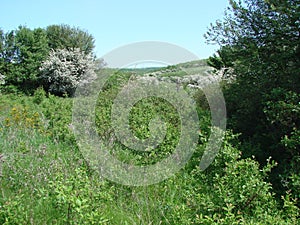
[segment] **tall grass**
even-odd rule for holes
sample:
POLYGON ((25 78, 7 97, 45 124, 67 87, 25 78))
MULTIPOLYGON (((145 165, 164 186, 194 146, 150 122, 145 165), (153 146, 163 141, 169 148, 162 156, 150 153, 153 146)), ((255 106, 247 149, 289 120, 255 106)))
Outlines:
MULTIPOLYGON (((92 169, 79 150, 71 129, 72 99, 43 94, 40 90, 33 96, 0 95, 0 153, 2 157, 0 164, 2 173, 0 179, 0 224, 137 224, 296 224, 299 210, 295 205, 295 200, 290 198, 288 194, 284 198, 284 208, 280 206, 272 193, 272 187, 266 180, 268 173, 276 164, 270 160, 263 169, 254 159, 241 159, 239 151, 232 144, 235 136, 228 131, 221 150, 211 166, 205 171, 199 171, 199 163, 204 150, 209 130, 209 113, 199 110, 201 133, 195 154, 184 168, 165 181, 145 187, 136 187, 126 186, 109 181, 92 169)), ((123 160, 132 160, 138 164, 152 164, 172 151, 171 147, 177 142, 178 119, 177 115, 166 101, 158 103, 156 98, 139 102, 132 111, 132 129, 142 137, 147 137, 149 131, 146 126, 150 118, 155 116, 163 109, 168 120, 169 132, 167 140, 154 155, 139 157, 139 153, 133 152, 121 145, 116 145, 117 156, 123 160)), ((99 96, 98 106, 96 116, 99 135, 105 136, 109 127, 111 102, 118 90, 118 86, 125 82, 131 75, 118 73, 99 96)))

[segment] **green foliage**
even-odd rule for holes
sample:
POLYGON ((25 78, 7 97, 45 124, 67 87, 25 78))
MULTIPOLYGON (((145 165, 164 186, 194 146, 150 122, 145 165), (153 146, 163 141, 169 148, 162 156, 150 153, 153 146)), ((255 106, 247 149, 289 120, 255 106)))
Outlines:
MULTIPOLYGON (((49 54, 50 50, 58 51, 61 49, 68 49, 68 51, 76 51, 73 49, 79 49, 87 57, 91 56, 94 60, 95 56, 93 55, 94 45, 94 38, 86 31, 66 25, 50 25, 46 29, 38 28, 32 30, 24 26, 19 26, 18 29, 5 33, 0 29, 0 74, 4 75, 5 77, 6 86, 13 85, 19 89, 28 93, 32 94, 34 90, 41 85, 39 78, 41 74, 39 69, 49 54)), ((99 65, 103 62, 99 61, 99 65)))
POLYGON ((149 127, 149 122, 154 118, 159 117, 166 123, 167 131, 165 139, 157 148, 143 152, 139 151, 134 151, 128 148, 118 141, 113 133, 113 129, 111 126, 111 108, 118 93, 121 89, 122 85, 126 84, 131 74, 129 73, 121 73, 117 70, 110 78, 104 88, 105 91, 100 93, 98 98, 95 123, 96 123, 98 135, 106 141, 113 141, 116 150, 114 150, 113 154, 122 161, 140 165, 153 164, 166 157, 170 154, 178 142, 179 138, 180 124, 178 116, 174 108, 170 103, 159 98, 150 98, 144 99, 135 104, 135 105, 131 110, 129 121, 130 126, 133 134, 140 139, 149 138, 150 134, 149 127))
MULTIPOLYGON (((235 135, 227 131, 220 150, 212 164, 204 171, 200 171, 199 164, 208 142, 211 129, 209 108, 202 90, 193 92, 200 121, 199 140, 192 158, 182 170, 162 182, 145 187, 130 187, 107 181, 86 160, 79 150, 72 129, 72 99, 58 97, 44 91, 42 87, 35 90, 33 96, 23 96, 14 85, 35 86, 37 81, 43 80, 45 87, 57 94, 72 94, 80 76, 89 70, 84 62, 88 57, 94 63, 92 52, 94 45, 93 37, 86 32, 66 25, 57 25, 31 30, 25 27, 6 33, 0 30, 0 72, 6 82, 0 100, 0 224, 287 224, 297 224, 299 217, 300 178, 299 135, 299 47, 298 28, 299 22, 298 1, 280 1, 246 0, 242 2, 230 1, 231 7, 227 13, 224 22, 219 21, 208 33, 208 39, 221 45, 219 52, 208 60, 208 64, 216 68, 233 71, 236 76, 234 83, 224 83, 224 92, 227 100, 231 127, 242 135, 235 135), (50 58, 45 61, 51 47, 59 55, 56 61, 50 58), (73 56, 74 51, 80 52, 80 57, 73 56), (42 66, 42 76, 38 69, 42 66)), ((174 150, 180 136, 181 126, 179 115, 170 103, 159 98, 151 97, 137 102, 131 109, 129 119, 130 129, 135 136, 142 139, 150 136, 149 124, 153 118, 161 117, 166 124, 167 131, 164 140, 157 148, 139 152, 126 147, 116 138, 111 123, 111 110, 115 98, 134 73, 142 76, 146 72, 161 73, 167 76, 181 76, 185 73, 202 71, 206 61, 197 61, 179 65, 185 71, 178 71, 178 66, 157 70, 120 70, 106 69, 100 72, 112 75, 99 94, 95 112, 95 124, 98 135, 112 147, 110 153, 123 162, 135 165, 146 165, 153 164, 169 156, 174 150)))
POLYGON ((282 1, 271 1, 254 0, 236 1, 232 0, 223 20, 211 26, 206 35, 208 42, 216 43, 220 45, 218 57, 211 57, 209 63, 217 69, 231 67, 236 77, 235 82, 225 85, 224 90, 229 118, 229 125, 235 132, 239 133, 244 146, 252 146, 244 148, 244 156, 256 155, 258 160, 263 164, 268 157, 271 156, 280 164, 271 177, 278 193, 284 193, 287 189, 279 184, 285 182, 279 177, 289 177, 291 172, 299 174, 300 169, 290 167, 290 162, 299 157, 299 110, 300 85, 299 74, 300 70, 299 11, 299 1, 286 0, 282 1))
POLYGON ((46 93, 43 88, 44 87, 40 87, 36 89, 33 96, 34 98, 33 97, 33 102, 37 104, 41 104, 45 98, 46 97, 46 93))
POLYGON ((11 70, 4 74, 7 76, 6 81, 10 84, 18 85, 22 87, 29 88, 36 85, 36 81, 39 74, 39 68, 42 62, 46 57, 49 51, 48 46, 46 34, 43 29, 39 28, 32 30, 28 28, 20 26, 14 33, 13 38, 13 52, 9 54, 9 58, 5 58, 6 62, 10 63, 11 70))
POLYGON ((72 26, 61 24, 63 25, 51 25, 46 28, 47 37, 48 41, 48 44, 50 48, 55 50, 60 49, 65 49, 70 50, 78 48, 87 55, 93 53, 94 47, 94 40, 93 36, 86 31, 83 30, 77 27, 70 27, 72 26))
MULTIPOLYGON (((228 132, 223 145, 213 164, 205 171, 199 170, 199 163, 208 140, 210 121, 208 110, 199 111, 201 126, 198 146, 194 155, 186 167, 170 178, 160 183, 145 187, 129 187, 106 181, 97 171, 93 171, 78 150, 71 129, 71 119, 72 99, 57 97, 53 95, 44 96, 42 89, 39 89, 34 96, 2 95, 0 99, 0 153, 3 157, 2 168, 0 203, 0 224, 7 224, 170 224, 295 224, 299 214, 294 195, 288 194, 283 197, 284 206, 282 208, 272 193, 271 185, 267 181, 270 170, 275 164, 270 159, 263 168, 253 159, 242 159, 240 152, 231 144, 237 142, 235 136, 228 132), (43 98, 39 104, 34 103, 40 94, 43 98)), ((171 152, 177 137, 174 132, 178 130, 178 120, 176 113, 168 103, 155 98, 151 98, 140 102, 133 108, 130 120, 135 134, 145 138, 149 135, 148 124, 149 120, 158 113, 165 116, 170 132, 157 155, 144 154, 139 157, 128 149, 116 144, 114 150, 119 159, 145 165, 150 164, 164 157, 164 153, 171 152)), ((111 102, 120 89, 130 78, 130 74, 116 73, 107 84, 105 91, 100 93, 96 112, 98 132, 102 136, 109 135, 111 102)), ((291 178, 297 189, 297 177, 291 174, 291 178)))
POLYGON ((0 73, 5 76, 6 75, 12 72, 13 64, 11 63, 15 61, 14 60, 16 53, 16 49, 14 37, 14 31, 4 33, 3 30, 0 30, 0 55, 0 73))
POLYGON ((212 56, 208 58, 207 63, 208 65, 213 67, 218 70, 220 70, 223 68, 228 68, 233 66, 233 64, 232 60, 234 57, 234 48, 227 46, 222 46, 220 50, 217 51, 217 55, 215 54, 212 56))
MULTIPOLYGON (((191 203, 194 207, 196 214, 195 218, 196 224, 289 224, 297 218, 297 210, 292 214, 288 214, 288 211, 278 211, 278 204, 275 199, 270 184, 266 182, 267 175, 276 164, 269 160, 264 168, 261 169, 258 163, 252 159, 241 159, 241 153, 230 144, 232 138, 234 138, 231 134, 227 134, 224 145, 214 162, 203 174, 198 170, 193 170, 191 174, 201 180, 205 185, 199 185, 195 182, 196 193, 194 198, 191 203), (283 219, 281 218, 285 215, 291 215, 283 219)), ((296 207, 292 200, 288 202, 293 206, 291 208, 296 207)))
POLYGON ((100 183, 97 178, 98 183, 96 184, 89 176, 84 168, 77 168, 71 176, 66 177, 65 174, 57 173, 54 180, 49 183, 50 194, 53 199, 53 206, 58 209, 61 213, 62 222, 69 224, 106 224, 109 220, 105 218, 103 208, 101 202, 111 199, 109 192, 102 192, 102 187, 105 182, 100 183))

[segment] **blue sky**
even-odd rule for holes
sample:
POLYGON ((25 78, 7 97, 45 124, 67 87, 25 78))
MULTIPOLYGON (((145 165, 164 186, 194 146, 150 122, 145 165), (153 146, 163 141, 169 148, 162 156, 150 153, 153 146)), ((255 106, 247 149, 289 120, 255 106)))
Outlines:
POLYGON ((44 27, 54 24, 68 24, 72 26, 77 26, 86 30, 96 38, 96 53, 99 58, 103 55, 120 46, 141 41, 163 41, 178 45, 194 53, 200 58, 206 58, 214 53, 218 46, 206 45, 203 36, 210 24, 223 17, 225 8, 229 5, 227 0, 210 0, 206 1, 196 0, 177 1, 165 0, 140 1, 136 0, 119 1, 113 0, 108 0, 104 1, 100 0, 50 0, 46 1, 38 0, 10 0, 1 2, 0 27, 5 31, 13 30, 20 25, 25 25, 30 28, 44 27))

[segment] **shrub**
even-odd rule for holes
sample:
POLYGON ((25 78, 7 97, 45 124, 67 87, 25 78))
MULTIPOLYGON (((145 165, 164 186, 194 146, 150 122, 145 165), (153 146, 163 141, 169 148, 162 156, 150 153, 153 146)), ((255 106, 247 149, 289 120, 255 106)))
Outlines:
POLYGON ((78 48, 70 50, 63 49, 51 50, 48 59, 42 63, 41 69, 41 75, 40 79, 48 90, 50 92, 57 95, 66 95, 72 96, 75 90, 79 83, 83 84, 88 83, 95 79, 96 75, 94 71, 97 69, 96 62, 97 62, 91 54, 86 54, 79 49, 78 48))
POLYGON ((38 104, 42 103, 46 96, 46 93, 42 87, 39 87, 39 88, 35 90, 33 98, 33 102, 37 104, 38 104))

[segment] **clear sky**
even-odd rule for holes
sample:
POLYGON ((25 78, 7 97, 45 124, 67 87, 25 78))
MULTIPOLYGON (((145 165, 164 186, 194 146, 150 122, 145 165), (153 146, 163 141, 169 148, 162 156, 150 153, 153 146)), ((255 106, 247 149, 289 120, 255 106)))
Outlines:
POLYGON ((213 54, 218 47, 210 45, 206 45, 203 36, 210 24, 223 17, 225 8, 229 5, 227 0, 153 0, 149 1, 143 0, 126 0, 122 1, 110 0, 50 0, 46 1, 40 0, 5 0, 1 2, 0 27, 5 31, 9 31, 15 29, 20 25, 25 25, 30 28, 45 27, 55 24, 67 24, 81 28, 93 35, 96 40, 96 53, 99 58, 105 54, 118 47, 123 45, 141 41, 163 41, 178 45, 194 53, 200 58, 206 58, 213 54))

